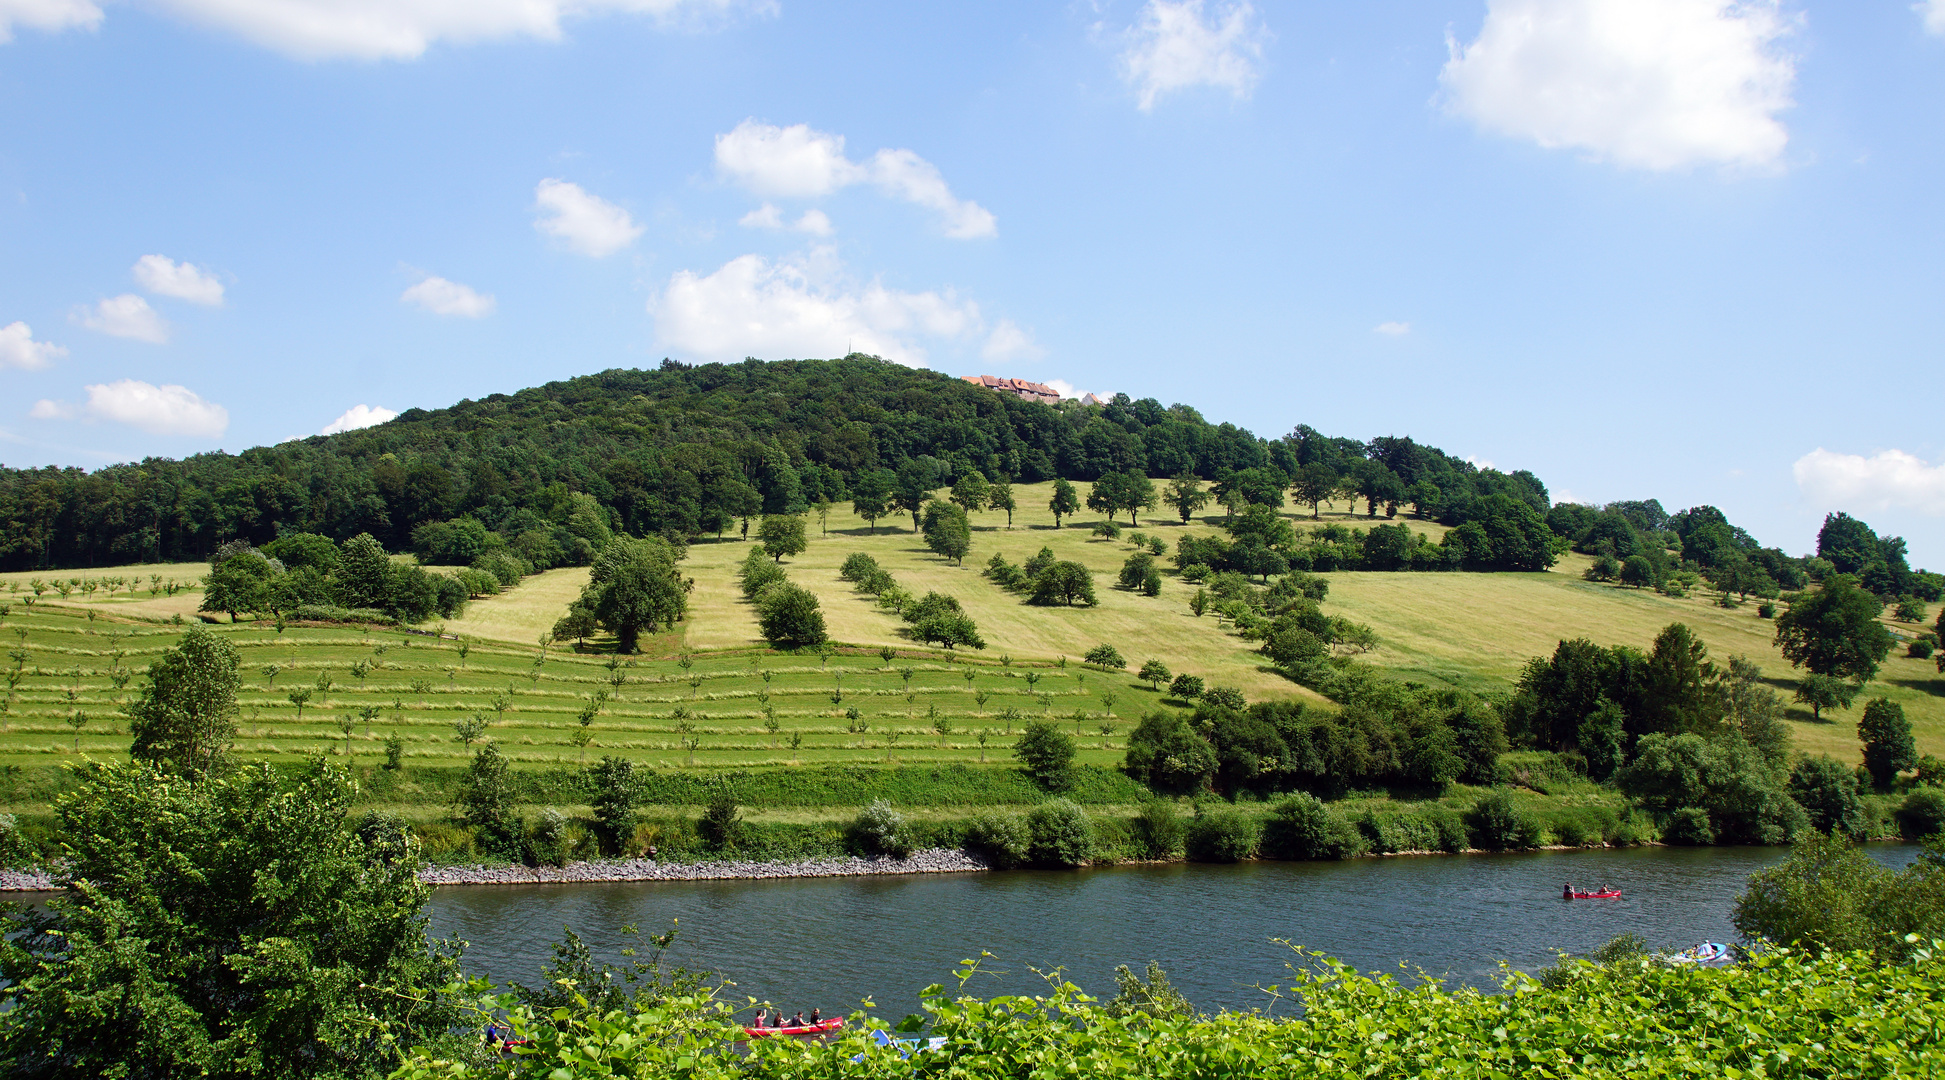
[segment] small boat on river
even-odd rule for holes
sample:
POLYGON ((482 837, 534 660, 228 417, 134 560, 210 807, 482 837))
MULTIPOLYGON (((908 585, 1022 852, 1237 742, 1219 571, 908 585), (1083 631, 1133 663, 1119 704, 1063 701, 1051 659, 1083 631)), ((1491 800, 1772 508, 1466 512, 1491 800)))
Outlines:
POLYGON ((1659 958, 1667 963, 1688 966, 1720 967, 1732 965, 1735 961, 1734 955, 1728 944, 1706 941, 1683 952, 1659 958))
POLYGON ((1600 892, 1573 892, 1570 897, 1563 897, 1577 900, 1596 899, 1615 899, 1621 897, 1621 891, 1617 889, 1610 889, 1600 892))
POLYGON ((813 1036, 835 1031, 844 1025, 844 1017, 830 1017, 813 1024, 791 1025, 779 1027, 764 1026, 760 1027, 744 1027, 746 1034, 752 1038, 759 1038, 777 1036, 813 1036))

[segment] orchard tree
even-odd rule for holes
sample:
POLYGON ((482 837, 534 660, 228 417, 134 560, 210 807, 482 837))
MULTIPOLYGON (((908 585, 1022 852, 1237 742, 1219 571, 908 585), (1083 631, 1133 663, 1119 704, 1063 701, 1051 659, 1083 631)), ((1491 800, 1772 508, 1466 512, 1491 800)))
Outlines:
POLYGON ((1080 508, 1075 489, 1072 484, 1063 478, 1057 478, 1054 482, 1049 507, 1056 519, 1056 528, 1060 528, 1062 518, 1077 513, 1080 508))
POLYGON ((1003 510, 1007 515, 1007 527, 1012 528, 1012 513, 1017 509, 1017 505, 1011 483, 1004 479, 993 482, 989 487, 986 507, 995 510, 1003 510))
POLYGON ((1189 523, 1195 513, 1205 507, 1211 499, 1211 494, 1203 488, 1200 480, 1192 473, 1185 472, 1173 478, 1165 488, 1161 498, 1163 503, 1175 508, 1184 524, 1189 523))
POLYGON ((1319 461, 1313 461, 1303 465, 1292 479, 1291 487, 1296 500, 1301 504, 1310 506, 1313 511, 1313 519, 1319 519, 1321 503, 1331 498, 1339 483, 1339 477, 1329 466, 1319 461))
POLYGON ((890 506, 894 511, 911 513, 915 533, 919 533, 921 525, 920 519, 925 505, 929 500, 936 485, 934 476, 924 463, 914 459, 907 459, 897 470, 892 487, 890 506))
POLYGON ((1161 685, 1171 679, 1172 674, 1168 667, 1160 660, 1150 659, 1143 664, 1136 675, 1139 679, 1150 682, 1153 689, 1159 693, 1161 685))
POLYGON ((759 524, 758 537, 765 551, 779 563, 785 555, 799 555, 807 549, 807 532, 805 520, 801 515, 788 514, 784 515, 765 515, 759 524))
POLYGON ((131 755, 135 760, 194 779, 206 779, 223 765, 236 736, 237 695, 241 684, 236 646, 204 627, 196 626, 151 666, 139 698, 126 708, 130 717, 131 755))
POLYGON ((852 484, 853 510, 860 517, 866 520, 870 530, 875 533, 875 521, 889 514, 893 477, 887 470, 880 468, 863 471, 852 484))
POLYGON ((1152 481, 1145 476, 1131 472, 1109 472, 1095 481, 1087 498, 1087 509, 1105 513, 1111 521, 1122 509, 1131 513, 1131 524, 1138 526, 1138 511, 1153 508, 1157 503, 1157 495, 1152 481))
POLYGON ((1877 620, 1883 609, 1883 602, 1847 575, 1831 575, 1816 592, 1802 596, 1776 619, 1775 642, 1793 666, 1806 667, 1815 674, 1866 682, 1874 676, 1891 648, 1893 637, 1877 620))
POLYGON ((779 582, 767 587, 757 598, 760 630, 772 645, 788 647, 822 644, 827 638, 824 620, 817 597, 807 590, 787 582, 779 582))
POLYGON ((588 582, 575 606, 587 609, 599 624, 617 636, 617 652, 631 654, 638 651, 639 636, 659 624, 668 629, 685 615, 690 582, 683 581, 677 569, 678 553, 668 542, 656 536, 637 540, 615 539, 594 560, 588 582))
POLYGON ((991 493, 991 486, 979 471, 968 469, 952 486, 949 496, 949 502, 959 507, 968 514, 984 510, 991 493))
POLYGON ((1911 726, 1901 706, 1879 696, 1867 704, 1858 726, 1859 737, 1863 745, 1864 765, 1879 791, 1889 790, 1898 773, 1917 766, 1917 756, 1911 726))
POLYGON ((970 549, 970 528, 966 512, 961 506, 935 500, 927 504, 923 516, 923 534, 928 547, 933 551, 959 564, 970 549))
POLYGON ((1794 697, 1795 702, 1809 705, 1813 711, 1813 720, 1821 722, 1821 710, 1827 708, 1848 708, 1858 692, 1858 686, 1850 682, 1830 676, 1813 674, 1804 678, 1799 684, 1794 697))

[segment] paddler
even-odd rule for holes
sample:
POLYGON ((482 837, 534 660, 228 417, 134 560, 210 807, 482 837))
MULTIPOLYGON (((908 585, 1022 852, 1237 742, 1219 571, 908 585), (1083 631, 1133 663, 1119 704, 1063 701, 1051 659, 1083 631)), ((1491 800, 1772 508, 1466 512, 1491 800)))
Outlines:
POLYGON ((1566 900, 1570 900, 1574 899, 1574 891, 1571 883, 1563 884, 1562 899, 1566 900))

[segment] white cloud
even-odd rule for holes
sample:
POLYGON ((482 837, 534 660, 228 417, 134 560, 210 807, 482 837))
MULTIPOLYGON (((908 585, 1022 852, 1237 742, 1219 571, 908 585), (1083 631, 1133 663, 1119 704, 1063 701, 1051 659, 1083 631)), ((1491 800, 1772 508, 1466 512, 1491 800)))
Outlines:
POLYGON ((12 41, 14 27, 22 26, 46 32, 56 32, 70 28, 93 29, 101 22, 103 14, 99 7, 87 0, 0 0, 0 43, 12 41))
POLYGON ((102 300, 92 307, 78 306, 69 317, 79 325, 111 335, 159 344, 168 341, 169 325, 142 297, 134 294, 124 294, 102 300))
POLYGON ((1775 0, 1491 0, 1479 38, 1465 46, 1449 40, 1450 58, 1440 74, 1448 108, 1486 129, 1551 148, 1575 148, 1629 167, 1663 170, 1706 164, 1764 166, 1778 161, 1789 135, 1776 115, 1793 105, 1794 58, 1777 46, 1794 24, 1779 13, 1775 0))
POLYGON ((222 306, 226 289, 213 273, 188 263, 177 263, 163 255, 152 254, 141 257, 132 269, 136 282, 150 293, 172 297, 207 306, 222 306))
POLYGON ((400 297, 401 302, 413 303, 434 314, 470 318, 480 318, 492 313, 496 307, 496 300, 491 294, 482 294, 465 285, 437 276, 430 276, 405 290, 400 297))
POLYGON ((738 220, 743 227, 796 231, 822 237, 831 235, 835 230, 828 216, 822 211, 814 208, 806 211, 793 223, 786 223, 779 208, 767 202, 757 209, 751 211, 738 220))
POLYGON ((1379 324, 1373 328, 1373 332, 1381 335, 1392 336, 1401 336, 1409 334, 1411 330, 1410 322, 1388 321, 1379 324))
POLYGON ((362 403, 352 407, 321 430, 319 435, 330 435, 342 432, 366 428, 390 421, 399 415, 396 411, 380 406, 370 406, 362 403))
POLYGON ((31 328, 24 321, 17 321, 0 328, 0 368, 39 369, 68 354, 67 348, 46 342, 38 342, 33 339, 31 328))
POLYGON ((1891 509, 1912 509, 1930 515, 1945 515, 1945 462, 1934 465, 1902 450, 1883 450, 1869 457, 1831 452, 1820 447, 1794 462, 1793 473, 1800 491, 1820 508, 1868 511, 1891 509))
MULTIPOLYGON (((1061 379, 1052 379, 1044 381, 1046 385, 1058 392, 1062 398, 1068 398, 1079 399, 1088 393, 1061 379)), ((1097 397, 1104 399, 1110 398, 1111 394, 1095 392, 1097 397)))
POLYGON ((849 281, 832 253, 820 250, 807 257, 772 262, 754 254, 737 257, 706 277, 689 270, 674 274, 662 294, 649 303, 661 346, 705 360, 733 360, 752 355, 775 357, 828 357, 859 351, 917 366, 927 360, 922 340, 966 340, 985 331, 976 303, 959 300, 950 290, 913 293, 888 289, 877 283, 859 285, 849 281))
POLYGON ((1030 333, 1020 328, 1011 319, 1002 319, 991 332, 981 350, 982 357, 988 361, 1003 362, 1044 357, 1046 350, 1034 340, 1030 333))
POLYGON ((549 178, 541 181, 535 189, 536 207, 543 214, 534 223, 536 229, 559 240, 572 251, 599 259, 630 246, 644 231, 623 208, 589 193, 575 183, 549 178))
POLYGON ((1927 31, 1933 34, 1945 36, 1945 0, 1924 0, 1913 7, 1920 15, 1927 31))
POLYGON ((181 385, 156 386, 139 380, 124 379, 111 383, 86 386, 89 401, 81 405, 43 399, 31 407, 30 416, 39 419, 71 419, 106 420, 130 425, 147 432, 160 435, 219 436, 227 429, 229 417, 226 408, 208 401, 181 385))
POLYGON ((1157 97, 1171 91, 1200 86, 1224 87, 1237 99, 1248 99, 1260 75, 1257 66, 1267 34, 1247 0, 1224 6, 1205 17, 1204 0, 1149 0, 1136 24, 1125 33, 1127 45, 1120 58, 1123 76, 1136 89, 1141 110, 1151 110, 1157 97))
POLYGON ((561 39, 563 18, 596 16, 617 13, 646 15, 665 25, 709 23, 744 8, 763 14, 776 10, 772 0, 743 3, 738 0, 148 0, 150 6, 162 7, 192 21, 235 34, 260 45, 300 59, 410 60, 419 57, 435 43, 461 44, 521 37, 546 41, 561 39))
POLYGON ((805 124, 781 127, 747 119, 730 132, 716 137, 715 156, 718 172, 758 195, 806 198, 822 197, 856 184, 870 184, 885 194, 929 209, 940 215, 946 236, 961 239, 996 236, 996 217, 976 202, 956 198, 936 167, 908 149, 881 149, 865 162, 853 162, 846 156, 844 136, 813 130, 805 124))

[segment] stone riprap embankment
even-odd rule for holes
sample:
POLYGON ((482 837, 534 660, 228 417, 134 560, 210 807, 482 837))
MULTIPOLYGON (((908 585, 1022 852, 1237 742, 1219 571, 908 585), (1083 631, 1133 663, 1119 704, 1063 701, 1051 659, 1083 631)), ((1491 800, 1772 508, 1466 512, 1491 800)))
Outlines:
MULTIPOLYGON (((672 863, 643 859, 569 863, 566 867, 546 867, 470 865, 425 867, 419 874, 420 880, 431 885, 482 885, 788 878, 969 872, 990 869, 986 863, 962 850, 932 849, 914 852, 907 859, 853 857, 792 862, 731 860, 691 863, 672 863)), ((49 891, 57 888, 49 872, 28 870, 0 870, 0 892, 49 891)))
POLYGON ((564 867, 492 866, 481 865, 429 867, 420 872, 420 880, 433 885, 463 885, 757 879, 968 872, 989 869, 985 862, 961 850, 929 849, 912 853, 907 859, 853 857, 792 862, 746 861, 733 860, 687 863, 660 862, 646 859, 571 863, 564 867))

